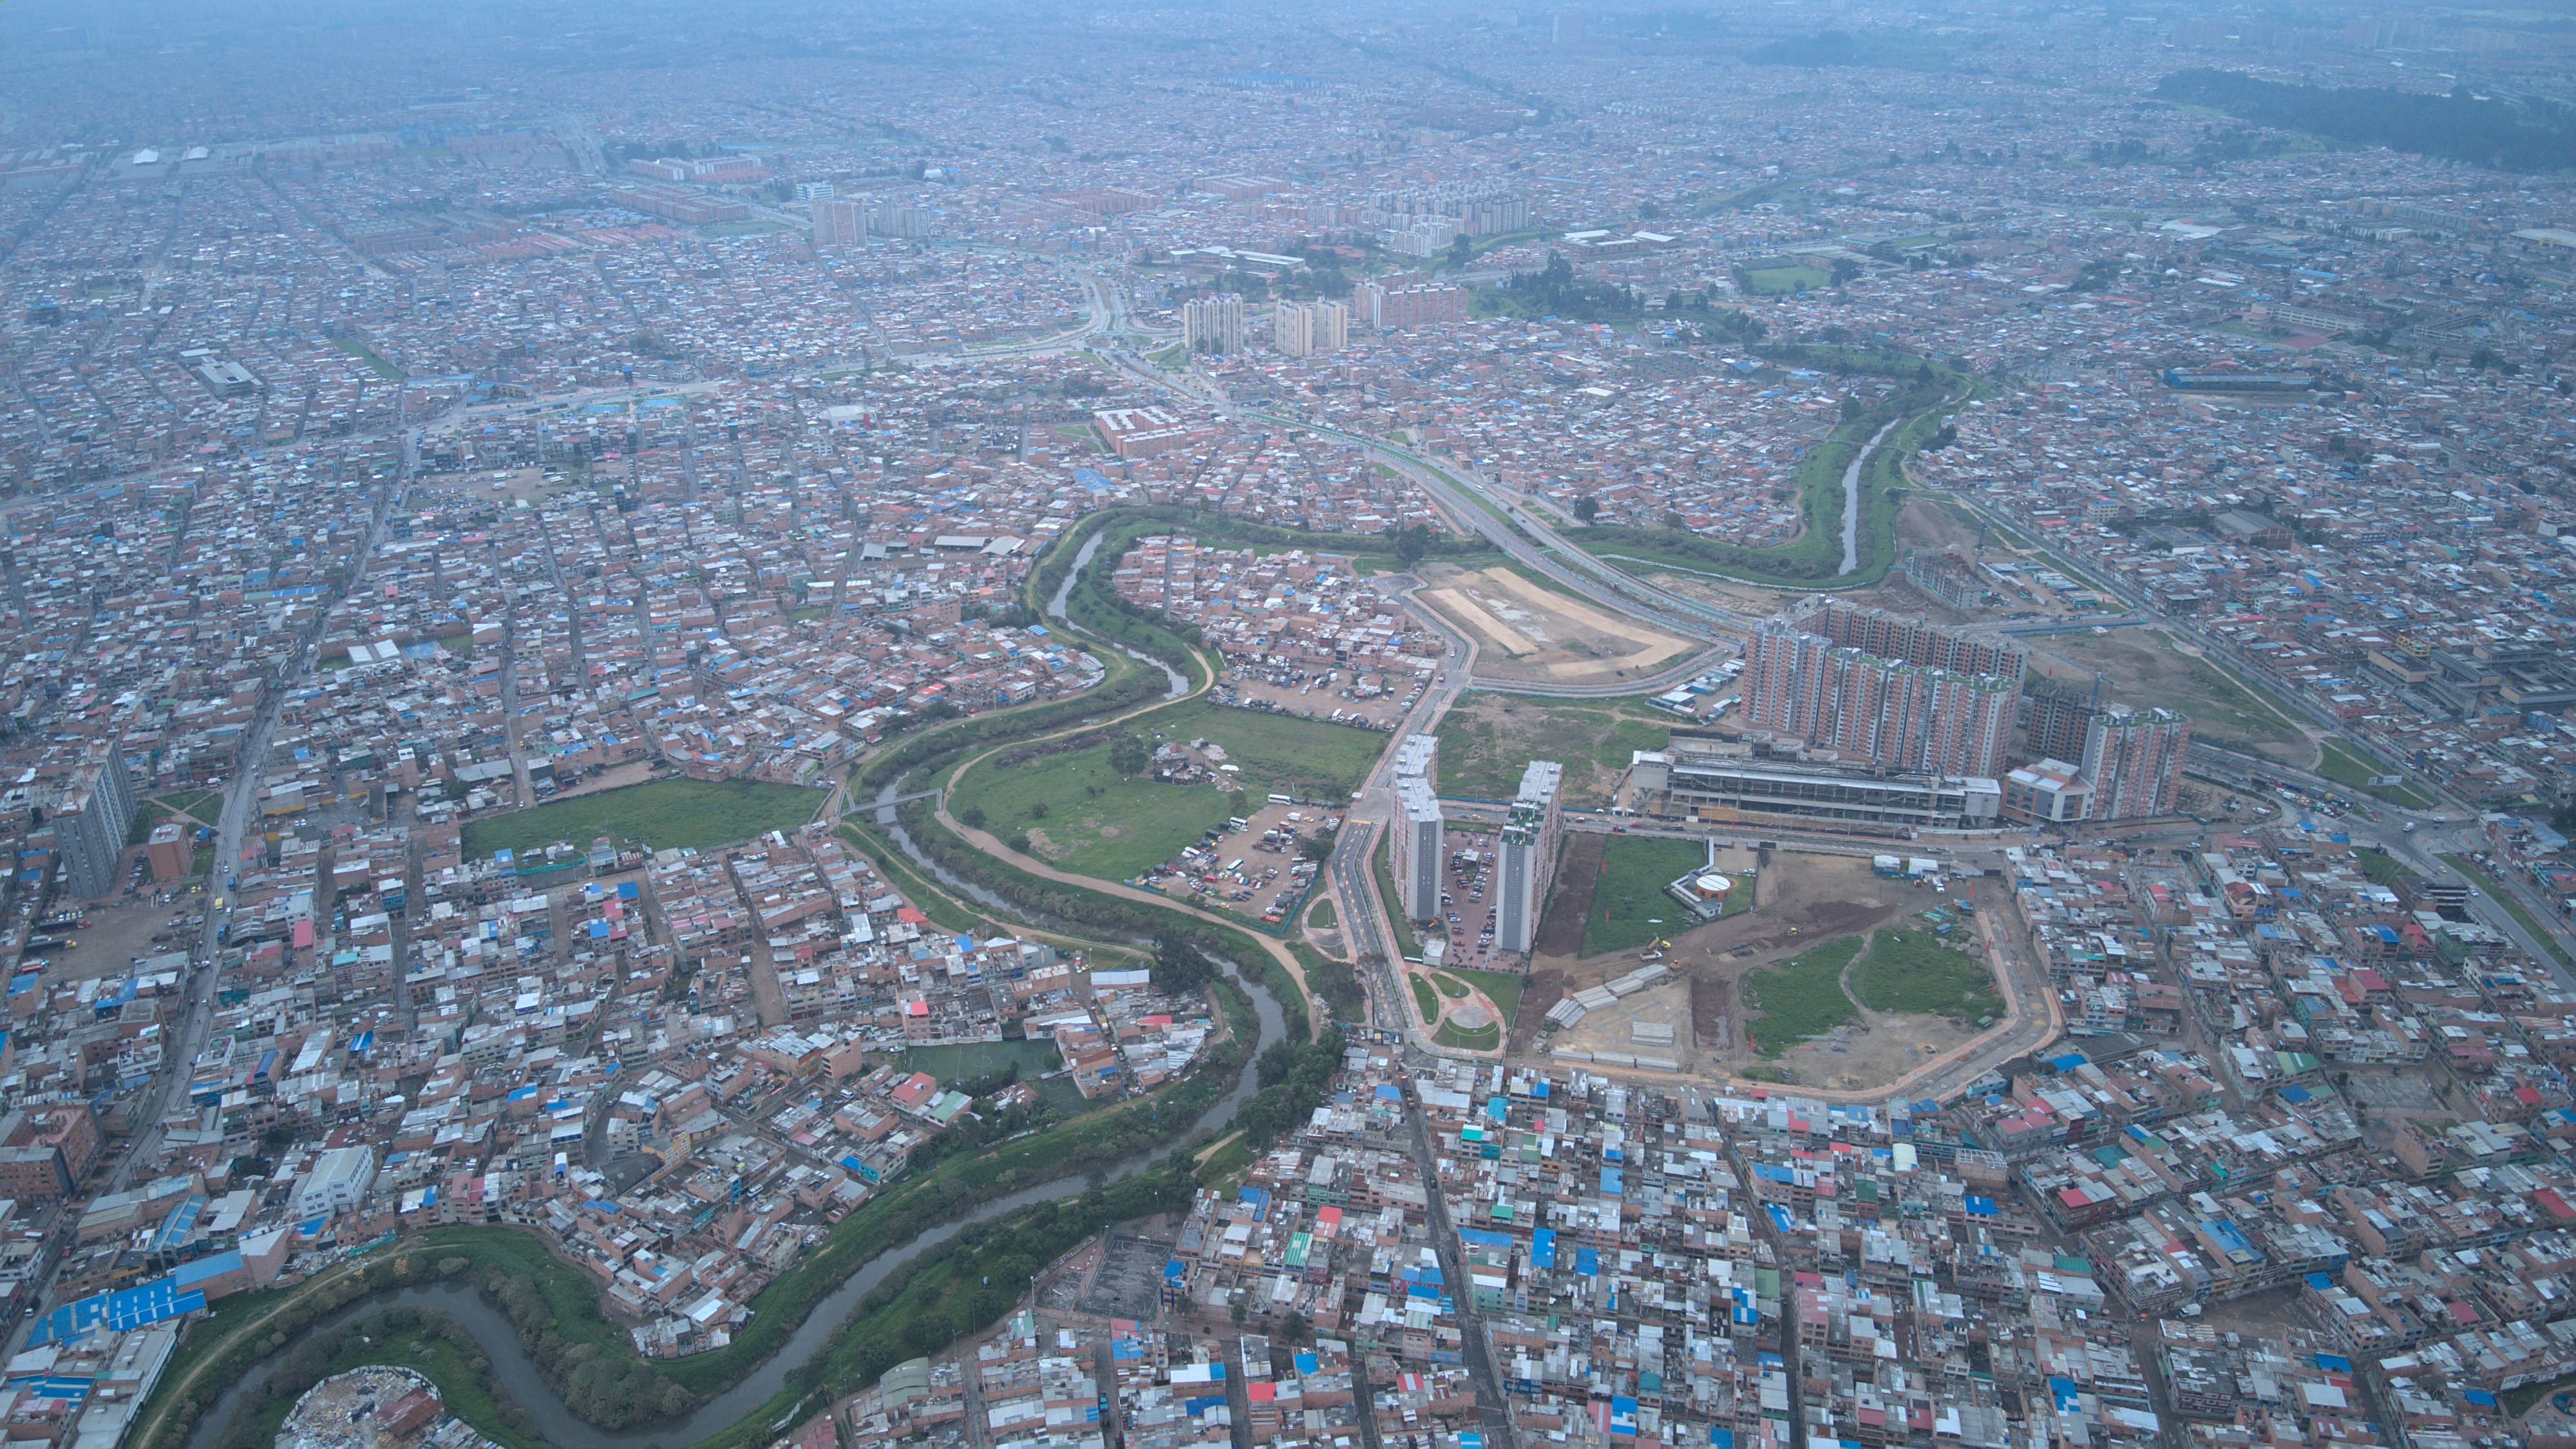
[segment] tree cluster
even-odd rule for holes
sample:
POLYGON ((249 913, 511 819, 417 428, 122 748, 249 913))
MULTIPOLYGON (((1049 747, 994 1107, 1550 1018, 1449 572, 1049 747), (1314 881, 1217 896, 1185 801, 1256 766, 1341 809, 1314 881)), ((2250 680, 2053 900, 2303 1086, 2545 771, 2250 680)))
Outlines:
POLYGON ((2208 106, 2266 127, 2307 132, 2352 144, 2375 145, 2509 171, 2555 171, 2576 166, 2576 133, 2557 117, 2544 119, 2505 101, 2478 98, 2461 88, 2442 96, 2387 87, 2324 87, 2263 80, 2238 73, 2198 68, 2165 77, 2155 95, 2175 103, 2208 106))
POLYGON ((1511 303, 1534 315, 1562 317, 1587 322, 1630 320, 1642 314, 1642 301, 1631 289, 1607 282, 1577 278, 1569 261, 1560 253, 1551 253, 1547 266, 1537 273, 1516 273, 1503 283, 1501 290, 1511 303))

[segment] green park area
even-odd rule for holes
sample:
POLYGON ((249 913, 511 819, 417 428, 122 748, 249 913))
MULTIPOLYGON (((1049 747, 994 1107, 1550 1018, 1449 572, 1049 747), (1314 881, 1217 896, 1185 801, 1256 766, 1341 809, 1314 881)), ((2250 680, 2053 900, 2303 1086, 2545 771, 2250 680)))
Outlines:
POLYGON ((1223 747, 1235 787, 1257 799, 1273 791, 1336 801, 1347 797, 1384 747, 1386 736, 1376 732, 1192 701, 1096 733, 1069 750, 1062 740, 1002 751, 964 771, 949 796, 949 810, 964 824, 989 831, 1006 842, 1025 835, 1030 852, 1068 871, 1106 879, 1129 879, 1169 859, 1236 812, 1232 790, 1154 782, 1131 757, 1125 773, 1112 758, 1121 737, 1140 737, 1150 744, 1204 739, 1223 747))
POLYGON ((1418 974, 1413 974, 1408 977, 1420 1020, 1427 1025, 1439 1020, 1441 1013, 1439 994, 1431 981, 1418 974))
POLYGON ((1259 792, 1279 791, 1309 798, 1342 801, 1355 789, 1390 743, 1390 737, 1377 731, 1328 722, 1229 707, 1202 699, 1179 704, 1134 722, 1158 739, 1182 742, 1202 737, 1224 748, 1242 787, 1259 792))
MULTIPOLYGON (((1595 883, 1579 956, 1588 957, 1634 948, 1702 922, 1663 887, 1674 879, 1706 864, 1707 848, 1701 841, 1613 835, 1605 843, 1599 876, 1595 883)), ((1724 914, 1734 914, 1750 906, 1753 891, 1748 881, 1729 894, 1724 914)))
POLYGON ((1031 1085, 1061 1116, 1076 1116, 1099 1105, 1084 1097, 1067 1076, 1048 1076, 1063 1064, 1052 1042, 1018 1039, 998 1042, 949 1044, 908 1048, 900 1057, 904 1068, 933 1075, 944 1087, 1000 1089, 1003 1077, 1016 1069, 1016 1079, 1031 1085))
POLYGON ((1635 751, 1664 749, 1669 743, 1671 717, 1654 712, 1643 700, 1559 701, 1473 690, 1460 696, 1440 724, 1437 791, 1442 797, 1503 802, 1513 797, 1530 760, 1557 760, 1564 768, 1560 799, 1571 809, 1606 807, 1635 751))
POLYGON ((1926 923, 1901 929, 1882 929, 1872 936, 1868 950, 1853 971, 1852 983, 1863 1005, 1883 1013, 1941 1016, 1966 1027, 2001 1014, 2003 1006, 1986 965, 1968 951, 1951 946, 1926 923))
POLYGON ((1455 969, 1445 973, 1450 977, 1480 990, 1493 1002, 1501 1022, 1507 1027, 1515 1017, 1525 978, 1517 973, 1485 970, 1455 969))
POLYGON ((1504 1027, 1498 1022, 1467 1030, 1445 1020, 1434 1034, 1434 1041, 1440 1045, 1467 1050, 1492 1050, 1500 1046, 1504 1027))
POLYGON ((1825 287, 1832 282, 1831 274, 1822 268, 1801 264, 1744 269, 1738 272, 1739 281, 1749 291, 1757 295, 1779 295, 1825 287))
POLYGON ((967 826, 986 829, 1007 842, 1025 836, 1030 852, 1068 871, 1108 879, 1129 879, 1170 859, 1232 813, 1228 793, 1207 787, 1158 783, 1143 775, 1122 775, 1110 762, 1114 744, 1105 738, 1081 748, 1020 759, 1014 750, 977 764, 959 780, 948 801, 950 812, 967 826))
POLYGON ((530 809, 468 821, 461 832, 464 857, 480 861, 505 848, 520 856, 540 854, 550 844, 565 843, 584 849, 597 837, 658 848, 708 848, 747 839, 774 829, 792 829, 810 821, 826 797, 812 788, 741 781, 707 781, 673 778, 586 795, 530 809))
POLYGON ((1310 927, 1318 930, 1334 928, 1338 923, 1338 914, 1333 900, 1330 896, 1318 895, 1306 921, 1310 927))
POLYGON ((1856 1018, 1858 1009, 1840 985, 1839 975, 1861 949, 1862 937, 1850 936, 1829 941, 1782 962, 1746 973, 1738 985, 1746 1004, 1762 1014, 1747 1026, 1748 1041, 1764 1058, 1775 1058, 1808 1038, 1826 1033, 1856 1018))
POLYGON ((2410 808, 2429 809, 2435 803, 2420 792, 2404 784, 2372 785, 2371 780, 2396 775, 2396 771, 2387 767, 2356 747, 2338 739, 2328 739, 2320 743, 2320 758, 2315 772, 2325 778, 2391 803, 2410 808))

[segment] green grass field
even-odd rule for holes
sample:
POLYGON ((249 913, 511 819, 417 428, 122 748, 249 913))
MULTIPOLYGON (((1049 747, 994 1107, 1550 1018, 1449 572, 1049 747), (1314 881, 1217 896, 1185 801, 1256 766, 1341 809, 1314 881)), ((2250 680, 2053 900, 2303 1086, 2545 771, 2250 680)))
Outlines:
POLYGON ((2391 803, 2414 809, 2429 809, 2435 803, 2408 785, 2374 786, 2366 782, 2374 778, 2398 773, 2381 765, 2366 753, 2344 741, 2329 739, 2320 743, 2320 759, 2315 772, 2321 776, 2391 803))
POLYGON ((1344 725, 1240 709, 1202 700, 1186 702, 1141 718, 1133 723, 1150 734, 1159 730, 1163 738, 1184 743, 1203 737, 1225 748, 1230 763, 1240 766, 1238 781, 1244 789, 1346 800, 1395 737, 1383 733, 1344 725))
POLYGON ((471 821, 462 828, 462 853, 469 859, 484 859, 503 848, 525 855, 561 841, 582 849, 601 834, 619 843, 636 842, 655 848, 706 848, 747 839, 773 829, 792 829, 809 821, 827 798, 824 792, 808 788, 748 782, 665 779, 471 821))
POLYGON ((1882 929, 1872 937, 1868 951, 1854 970, 1853 983, 1863 1004, 1876 1011, 1941 1016, 1966 1026, 2003 1011, 2003 1002, 1995 992, 1988 968, 1974 956, 1946 945, 1928 926, 1911 926, 1904 930, 1882 929))
POLYGON ((1785 961, 1747 973, 1739 984, 1739 992, 1763 1015, 1746 1026, 1747 1039, 1765 1058, 1775 1058, 1807 1038, 1825 1033, 1857 1017, 1858 1009, 1839 984, 1839 973, 1861 949, 1862 937, 1852 935, 1824 943, 1785 961))
POLYGON ((1068 1077, 1041 1078, 1061 1062, 1052 1043, 1044 1041, 1010 1040, 996 1043, 974 1043, 910 1048, 901 1055, 905 1067, 933 1075, 946 1087, 972 1081, 1019 1066, 1019 1080, 1028 1083, 1062 1116, 1071 1117, 1107 1104, 1107 1099, 1097 1103, 1084 1098, 1068 1077))
POLYGON ((1426 1025, 1436 1022, 1440 1016, 1441 1009, 1438 995, 1431 983, 1417 973, 1407 976, 1417 1008, 1419 1019, 1426 1025))
POLYGON ((2419 876, 2384 850, 2364 848, 2355 850, 2355 858, 2367 877, 2376 884, 2393 887, 2403 883, 2411 884, 2421 881, 2419 876))
POLYGON ((1796 265, 1745 270, 1738 273, 1739 279, 1747 290, 1759 295, 1777 295, 1821 288, 1830 284, 1833 278, 1829 272, 1813 266, 1796 265))
POLYGON ((1463 1029, 1451 1023, 1443 1022, 1434 1034, 1434 1041, 1441 1045, 1468 1050, 1491 1050, 1501 1045, 1503 1026, 1498 1023, 1491 1023, 1483 1027, 1472 1029, 1463 1029))
POLYGON ((1655 714, 1640 702, 1573 703, 1472 691, 1462 695, 1440 724, 1437 792, 1444 797, 1481 800, 1509 800, 1517 790, 1523 769, 1534 759, 1555 759, 1566 766, 1563 803, 1578 809, 1605 804, 1635 750, 1663 750, 1670 742, 1669 717, 1655 714))
POLYGON ((1432 981, 1442 996, 1456 1000, 1464 1000, 1472 994, 1471 988, 1465 983, 1446 973, 1436 972, 1432 974, 1432 981))
POLYGON ((1221 826, 1231 813, 1227 793, 1209 787, 1163 784, 1147 779, 1122 779, 1109 765, 1110 744, 1104 742, 1007 766, 989 758, 965 773, 947 801, 950 812, 969 825, 978 825, 1004 840, 1026 833, 1033 852, 1064 870, 1121 881, 1171 859, 1210 828, 1221 826))
POLYGON ((207 826, 219 826, 224 797, 218 792, 207 790, 173 792, 156 798, 160 813, 185 816, 207 826))
POLYGON ((1331 929, 1339 923, 1334 901, 1328 896, 1318 896, 1308 916, 1308 926, 1318 929, 1331 929))
POLYGON ((400 369, 362 342, 346 336, 334 339, 335 347, 386 381, 401 381, 404 375, 400 369))
MULTIPOLYGON (((1605 844, 1600 877, 1596 880, 1579 956, 1589 957, 1644 945, 1654 939, 1701 923, 1663 887, 1667 882, 1707 862, 1707 849, 1700 841, 1614 835, 1605 844)), ((1741 886, 1730 894, 1727 915, 1749 906, 1752 891, 1741 886)))
POLYGON ((1527 979, 1516 973, 1486 970, 1456 969, 1448 973, 1466 983, 1481 989, 1494 1004, 1502 1022, 1506 1027, 1515 1019, 1518 1003, 1527 979))
POLYGON ((2440 857, 2506 910, 2563 968, 2576 971, 2576 961, 2544 928, 2506 887, 2465 855, 2446 853, 2440 857))

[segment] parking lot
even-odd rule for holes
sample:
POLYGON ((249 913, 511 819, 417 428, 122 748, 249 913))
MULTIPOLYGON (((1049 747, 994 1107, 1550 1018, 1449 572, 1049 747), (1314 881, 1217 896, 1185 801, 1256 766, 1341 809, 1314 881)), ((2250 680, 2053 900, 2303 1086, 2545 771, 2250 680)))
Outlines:
POLYGON ((1264 701, 1281 713, 1304 719, 1354 721, 1382 730, 1400 719, 1418 694, 1421 681, 1415 676, 1328 668, 1321 670, 1276 666, 1257 669, 1242 667, 1230 670, 1219 686, 1220 693, 1233 692, 1238 702, 1264 701))
POLYGON ((1493 964, 1497 954, 1493 949, 1495 836, 1480 833, 1460 835, 1453 832, 1444 866, 1441 923, 1450 938, 1449 964, 1473 968, 1493 964))
POLYGON ((1191 846, 1181 857, 1189 870, 1187 877, 1162 876, 1157 888, 1203 905, 1273 922, 1283 920, 1314 876, 1313 868, 1301 869, 1300 841, 1338 827, 1340 818, 1311 805, 1269 803, 1252 810, 1239 829, 1226 829, 1213 841, 1191 846))

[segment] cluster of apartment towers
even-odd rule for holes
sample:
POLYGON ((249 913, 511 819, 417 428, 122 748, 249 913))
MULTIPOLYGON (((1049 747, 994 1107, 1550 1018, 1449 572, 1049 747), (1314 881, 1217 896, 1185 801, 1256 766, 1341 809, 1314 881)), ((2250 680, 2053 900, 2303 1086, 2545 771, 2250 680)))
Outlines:
MULTIPOLYGON (((1555 761, 1529 761, 1493 848, 1495 877, 1494 948, 1500 952, 1525 953, 1532 948, 1554 872, 1561 827, 1558 799, 1563 767, 1555 761)), ((1443 818, 1436 792, 1438 739, 1431 734, 1413 733, 1400 742, 1395 759, 1396 815, 1389 861, 1401 907, 1410 920, 1425 921, 1439 918, 1446 847, 1443 818)))
POLYGON ((2003 816, 2028 822, 2131 819, 2171 814, 2190 742, 2190 721, 2169 709, 2132 710, 2072 691, 2046 687, 2025 699, 2028 653, 2019 646, 1836 600, 1812 598, 1757 626, 1748 642, 1743 683, 1745 728, 1803 741, 1829 752, 1836 762, 1873 771, 1998 780, 2003 816), (2018 734, 2027 765, 2006 769, 2018 734))

